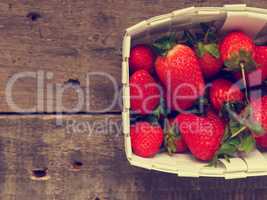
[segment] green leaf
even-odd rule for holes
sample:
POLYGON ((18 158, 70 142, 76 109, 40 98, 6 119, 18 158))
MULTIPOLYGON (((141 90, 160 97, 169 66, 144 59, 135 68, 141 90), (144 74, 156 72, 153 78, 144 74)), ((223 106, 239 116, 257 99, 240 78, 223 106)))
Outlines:
POLYGON ((256 144, 255 140, 251 134, 248 135, 246 135, 241 141, 241 145, 240 143, 238 150, 239 148, 239 151, 243 152, 248 153, 254 150, 255 148, 255 144, 256 144))
POLYGON ((237 147, 234 145, 232 145, 226 142, 227 143, 223 143, 219 150, 218 155, 226 155, 224 154, 230 155, 234 154, 237 150, 237 147))
POLYGON ((219 46, 215 43, 211 43, 204 46, 204 47, 206 51, 216 58, 219 58, 220 57, 220 53, 218 47, 219 46))
POLYGON ((158 118, 159 119, 162 114, 163 117, 167 117, 168 113, 169 115, 169 110, 167 108, 166 103, 163 97, 160 98, 160 103, 156 109, 154 110, 152 114, 158 118))
POLYGON ((250 121, 251 122, 246 123, 247 127, 254 133, 258 135, 262 135, 265 134, 266 131, 264 129, 259 123, 250 121))
POLYGON ((166 55, 170 49, 172 49, 176 44, 176 34, 174 33, 170 34, 169 36, 165 36, 155 41, 152 46, 154 47, 158 54, 162 55, 166 55))
POLYGON ((240 144, 240 140, 238 138, 234 138, 229 141, 228 142, 230 145, 237 146, 240 144))
POLYGON ((197 53, 198 57, 203 57, 206 51, 205 52, 205 47, 203 43, 202 42, 198 42, 200 43, 197 43, 197 53))

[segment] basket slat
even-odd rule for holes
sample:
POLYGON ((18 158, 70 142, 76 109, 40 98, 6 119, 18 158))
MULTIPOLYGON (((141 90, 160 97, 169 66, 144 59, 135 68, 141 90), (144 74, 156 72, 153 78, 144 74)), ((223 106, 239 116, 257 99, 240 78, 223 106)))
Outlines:
POLYGON ((256 150, 252 152, 251 153, 242 155, 242 157, 246 163, 247 167, 247 172, 262 172, 267 171, 267 161, 265 157, 257 150, 256 150))
POLYGON ((226 168, 226 173, 241 172, 246 172, 247 170, 247 166, 246 164, 242 159, 238 158, 229 158, 230 162, 228 162, 228 161, 224 159, 220 159, 220 160, 224 165, 226 168))
POLYGON ((147 27, 147 21, 145 20, 143 21, 142 21, 139 23, 127 29, 126 30, 127 34, 132 35, 130 36, 134 36, 138 35, 138 34, 143 32, 146 31, 147 27))
POLYGON ((125 150, 128 161, 129 160, 133 159, 132 158, 132 153, 131 144, 130 135, 125 135, 125 150))
POLYGON ((227 12, 227 18, 221 30, 221 32, 227 32, 235 30, 239 30, 243 31, 249 35, 253 37, 254 37, 265 27, 266 23, 266 18, 261 19, 259 18, 258 18, 260 14, 251 13, 247 12, 240 12, 235 11, 237 12, 227 12), (247 22, 245 23, 239 23, 243 21, 247 22))
POLYGON ((131 39, 131 36, 126 34, 124 37, 123 44, 122 52, 123 60, 124 61, 126 61, 127 57, 128 59, 130 55, 131 39))
POLYGON ((228 5, 224 5, 225 10, 230 11, 246 11, 247 7, 247 5, 245 4, 226 4, 228 5))
POLYGON ((122 84, 124 85, 127 85, 129 82, 129 66, 128 61, 123 61, 122 64, 122 78, 121 76, 122 80, 122 84))

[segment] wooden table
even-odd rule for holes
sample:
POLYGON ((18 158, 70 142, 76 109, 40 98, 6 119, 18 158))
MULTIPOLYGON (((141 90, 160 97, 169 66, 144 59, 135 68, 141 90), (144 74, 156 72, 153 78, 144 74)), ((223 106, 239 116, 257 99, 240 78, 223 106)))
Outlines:
POLYGON ((182 178, 172 175, 131 167, 125 158, 123 140, 120 128, 121 120, 119 102, 106 112, 102 110, 112 102, 114 90, 110 80, 104 79, 99 74, 91 77, 89 87, 86 82, 88 72, 104 72, 115 78, 116 82, 120 85, 121 61, 121 46, 123 33, 126 28, 142 20, 177 9, 192 6, 219 6, 229 3, 246 3, 251 6, 267 8, 267 2, 263 0, 224 1, 200 0, 193 1, 185 0, 78 0, 22 0, 18 1, 10 0, 1 0, 0 5, 0 146, 0 200, 27 200, 31 199, 42 200, 127 200, 138 199, 219 200, 262 200, 267 199, 267 177, 252 178, 226 181, 218 178, 182 178), (77 113, 64 113, 78 102, 77 91, 83 94, 90 91, 86 102, 77 113), (11 103, 7 101, 7 87, 17 78, 12 88, 11 103), (56 89, 70 87, 61 95, 57 96, 56 89), (62 99, 65 109, 56 104, 58 97, 62 99), (15 105, 22 109, 20 113, 16 113, 15 105), (65 112, 59 117, 55 114, 65 112), (38 99, 38 107, 35 106, 38 99))

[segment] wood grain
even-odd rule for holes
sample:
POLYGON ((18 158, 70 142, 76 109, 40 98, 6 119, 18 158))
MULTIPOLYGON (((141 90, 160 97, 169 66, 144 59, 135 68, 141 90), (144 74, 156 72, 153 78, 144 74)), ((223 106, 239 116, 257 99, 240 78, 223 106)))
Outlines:
POLYGON ((40 116, 29 115, 31 116, 0 116, 0 123, 0 199, 23 199, 29 199, 33 196, 37 199, 62 199, 66 200, 117 199, 123 200, 128 199, 187 199, 191 200, 200 199, 211 200, 215 198, 220 199, 255 199, 254 188, 262 194, 267 191, 267 178, 263 177, 224 181, 224 179, 205 178, 195 179, 178 177, 175 175, 146 170, 130 166, 125 158, 123 140, 120 129, 120 117, 115 115, 96 115, 92 116, 84 115, 78 115, 63 116, 60 122, 54 115, 40 116), (47 179, 42 180, 32 179, 32 170, 47 169, 47 179), (78 169, 72 167, 75 162, 83 163, 78 169), (218 191, 223 194, 218 196, 218 191))
MULTIPOLYGON (((67 89, 63 96, 63 105, 67 108, 72 108, 76 106, 78 97, 76 91, 80 87, 84 94, 89 91, 89 97, 83 107, 78 110, 81 112, 93 112, 100 111, 113 103, 114 88, 108 78, 99 76, 92 79, 88 88, 86 82, 86 74, 89 72, 103 72, 112 76, 120 88, 121 46, 122 36, 126 28, 133 25, 138 22, 153 16, 166 13, 176 9, 192 6, 220 6, 224 4, 237 2, 227 0, 216 2, 209 0, 194 1, 182 0, 168 0, 164 1, 156 0, 149 0, 145 1, 141 0, 134 1, 130 0, 107 0, 93 1, 84 0, 74 1, 68 0, 40 1, 26 0, 18 1, 2 0, 0 6, 0 112, 14 112, 18 111, 7 103, 5 91, 8 82, 15 74, 28 71, 32 72, 43 71, 46 73, 51 72, 54 78, 45 81, 43 105, 28 112, 47 112, 49 113, 67 111, 61 106, 56 106, 55 90, 51 96, 47 94, 47 88, 49 83, 54 90, 57 84, 61 89, 66 81, 71 79, 78 80, 80 85, 73 89, 67 89), (34 19, 31 13, 37 13, 39 17, 34 19)), ((36 105, 38 89, 43 88, 37 85, 36 80, 32 78, 24 78, 17 81, 13 89, 13 97, 16 104, 23 109, 30 108, 36 105)), ((240 3, 261 7, 267 7, 266 1, 262 0, 255 1, 237 1, 240 3)), ((120 97, 119 94, 115 101, 118 102, 107 111, 112 112, 120 111, 119 101, 120 97)))
MULTIPOLYGON (((120 128, 120 114, 110 115, 120 111, 119 96, 114 107, 101 114, 95 114, 112 103, 114 91, 110 81, 101 77, 94 77, 90 85, 86 89, 86 73, 91 72, 104 72, 112 76, 120 88, 121 41, 125 29, 142 20, 181 8, 192 6, 220 6, 224 4, 243 3, 256 7, 267 8, 266 0, 221 1, 205 0, 190 1, 186 0, 102 0, 97 1, 89 0, 49 0, 45 1, 27 0, 1 0, 0 5, 0 179, 0 199, 7 200, 26 200, 30 199, 47 200, 152 200, 162 199, 191 200, 262 200, 267 198, 267 177, 259 177, 236 180, 229 180, 209 178, 201 178, 197 179, 183 178, 168 174, 131 167, 125 157, 123 141, 120 128), (54 76, 49 80, 45 80, 45 89, 58 87, 62 88, 67 83, 74 84, 76 88, 67 90, 64 94, 63 101, 64 106, 70 108, 76 105, 77 101, 76 91, 80 88, 85 92, 90 91, 89 100, 90 106, 85 104, 79 111, 83 113, 87 112, 91 115, 65 115, 59 119, 54 115, 42 115, 42 113, 53 113, 65 111, 62 107, 56 107, 56 97, 45 92, 43 105, 34 111, 37 115, 13 115, 14 110, 7 104, 5 91, 8 81, 18 72, 51 72, 54 76), (36 177, 38 171, 47 172, 46 176, 40 178, 36 177), (68 124, 75 122, 75 128, 68 129, 68 124), (108 129, 108 123, 112 128, 108 129)), ((38 89, 35 79, 30 78, 17 81, 13 91, 15 103, 23 108, 29 108, 36 105, 38 89)))

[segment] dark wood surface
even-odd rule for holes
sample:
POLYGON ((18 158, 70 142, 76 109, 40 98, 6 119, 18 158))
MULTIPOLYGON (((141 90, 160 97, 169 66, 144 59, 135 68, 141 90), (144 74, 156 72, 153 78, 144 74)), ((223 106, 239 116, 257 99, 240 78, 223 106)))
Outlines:
MULTIPOLYGON (((31 114, 16 114, 6 101, 5 89, 8 81, 15 73, 28 71, 35 72, 41 70, 54 73, 54 78, 47 82, 53 85, 58 84, 64 85, 69 82, 85 90, 86 78, 86 73, 95 71, 107 73, 114 77, 120 88, 121 58, 121 46, 122 38, 125 28, 150 17, 166 13, 181 8, 192 6, 219 6, 232 3, 245 3, 251 6, 267 8, 267 2, 263 0, 231 1, 226 0, 222 1, 202 0, 193 1, 185 0, 86 0, 23 0, 17 1, 1 0, 0 5, 0 178, 0 199, 7 200, 38 200, 137 200, 142 199, 154 200, 158 199, 195 200, 267 200, 267 177, 260 177, 236 180, 226 180, 218 178, 183 178, 168 174, 140 169, 130 166, 125 157, 122 133, 119 102, 109 111, 102 113, 96 113, 111 103, 114 92, 109 81, 95 76, 90 85, 90 107, 82 107, 79 114, 66 114, 59 118, 54 114, 65 110, 52 106, 52 109, 40 108, 31 114), (71 122, 76 125, 70 128, 71 122)), ((35 104, 37 92, 36 81, 29 79, 24 79, 16 84, 13 91, 16 104, 27 109, 35 104)), ((65 106, 72 107, 78 101, 75 91, 69 90, 64 94, 63 101, 65 106)), ((55 105, 55 97, 47 98, 45 94, 44 104, 55 105)))

